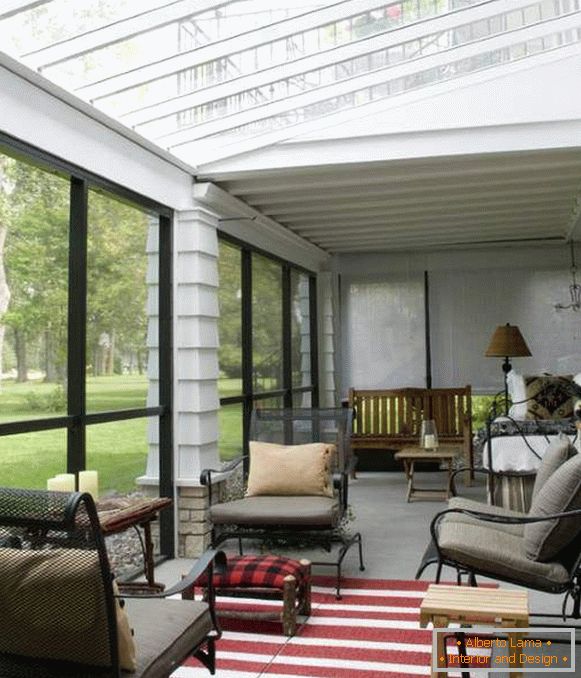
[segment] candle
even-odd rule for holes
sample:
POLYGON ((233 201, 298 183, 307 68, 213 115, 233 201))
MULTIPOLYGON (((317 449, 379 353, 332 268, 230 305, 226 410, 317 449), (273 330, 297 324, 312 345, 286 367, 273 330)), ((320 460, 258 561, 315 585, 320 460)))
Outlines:
POLYGON ((47 490, 53 491, 66 492, 73 492, 75 489, 75 478, 74 474, 59 474, 55 477, 47 479, 47 490))
POLYGON ((98 472, 93 470, 79 471, 79 491, 91 494, 94 500, 98 499, 98 472))
POLYGON ((424 447, 430 449, 428 448, 433 448, 436 446, 436 442, 435 435, 431 434, 426 434, 424 438, 424 447))

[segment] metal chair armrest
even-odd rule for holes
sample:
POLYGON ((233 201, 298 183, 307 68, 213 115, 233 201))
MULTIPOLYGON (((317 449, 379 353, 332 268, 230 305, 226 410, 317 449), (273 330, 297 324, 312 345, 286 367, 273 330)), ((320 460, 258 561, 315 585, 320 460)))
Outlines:
POLYGON ((119 595, 120 598, 129 598, 162 599, 179 594, 191 587, 207 570, 208 572, 208 581, 210 588, 212 585, 212 575, 214 570, 218 573, 222 573, 226 571, 227 561, 225 553, 219 550, 209 549, 201 555, 184 578, 172 586, 159 593, 137 592, 124 593, 119 595))
POLYGON ((465 468, 460 468, 453 471, 450 477, 450 492, 451 496, 457 496, 455 481, 456 476, 462 473, 470 472, 472 474, 480 473, 488 476, 489 477, 497 477, 501 476, 506 477, 525 477, 535 475, 537 472, 529 472, 525 471, 521 472, 513 471, 496 471, 483 467, 463 467, 465 468))
POLYGON ((223 474, 231 472, 237 468, 244 460, 248 458, 248 455, 242 455, 231 460, 220 469, 203 469, 200 475, 200 485, 208 487, 209 504, 212 504, 212 491, 213 487, 212 482, 212 474, 217 474, 215 473, 223 474))

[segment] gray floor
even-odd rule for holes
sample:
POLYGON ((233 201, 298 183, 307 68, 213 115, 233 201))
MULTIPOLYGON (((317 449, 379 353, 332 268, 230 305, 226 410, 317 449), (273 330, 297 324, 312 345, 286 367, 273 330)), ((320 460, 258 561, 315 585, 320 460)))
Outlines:
MULTIPOLYGON (((429 526, 431 518, 446 507, 445 501, 422 501, 406 502, 406 482, 402 473, 360 473, 357 479, 350 483, 350 503, 353 509, 354 519, 349 528, 362 533, 364 543, 365 571, 360 573, 355 549, 351 549, 344 562, 344 574, 348 576, 395 579, 413 579, 422 555, 429 539, 429 526)), ((192 561, 180 559, 163 563, 157 570, 158 579, 167 583, 176 582, 192 561)), ((534 592, 530 592, 530 606, 533 611, 539 610, 559 612, 563 597, 534 592)), ((417 473, 417 484, 428 487, 441 484, 443 476, 439 474, 417 473)), ((482 485, 465 488, 460 483, 459 494, 484 501, 485 493, 482 485)), ((326 554, 322 552, 301 552, 301 557, 308 557, 314 560, 325 560, 326 554)), ((434 566, 425 572, 423 579, 430 580, 434 575, 434 566)), ((332 574, 334 570, 319 567, 315 572, 332 574)), ((581 653, 577 652, 577 665, 581 667, 581 653)), ((550 671, 536 672, 529 676, 539 676, 550 671)), ((449 572, 449 579, 453 579, 455 573, 449 572)), ((287 555, 299 555, 288 551, 287 555)), ((234 552, 235 543, 230 546, 234 552)), ((504 675, 495 672, 494 676, 504 675)))

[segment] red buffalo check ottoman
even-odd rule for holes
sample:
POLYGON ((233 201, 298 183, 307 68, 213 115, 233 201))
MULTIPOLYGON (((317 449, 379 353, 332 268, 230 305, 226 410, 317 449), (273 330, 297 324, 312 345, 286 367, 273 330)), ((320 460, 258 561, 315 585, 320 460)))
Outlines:
MULTIPOLYGON (((229 610, 220 604, 219 616, 258 619, 281 619, 284 635, 293 636, 296 630, 297 614, 309 615, 311 606, 311 563, 306 560, 297 561, 289 558, 271 555, 246 555, 244 556, 229 556, 226 572, 214 574, 213 582, 218 596, 233 597, 276 599, 282 600, 282 612, 274 615, 270 612, 229 610)), ((194 590, 184 593, 183 597, 193 598, 194 590)), ((198 579, 198 585, 203 586, 203 582, 198 579)))

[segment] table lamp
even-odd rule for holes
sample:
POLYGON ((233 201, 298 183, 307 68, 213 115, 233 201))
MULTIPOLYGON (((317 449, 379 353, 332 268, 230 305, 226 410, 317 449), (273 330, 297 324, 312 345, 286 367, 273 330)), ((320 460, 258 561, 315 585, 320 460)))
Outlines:
POLYGON ((510 357, 530 357, 531 353, 518 327, 508 324, 497 327, 493 334, 488 347, 485 353, 485 357, 503 357, 504 361, 502 367, 504 379, 505 415, 508 415, 508 374, 512 368, 510 361, 510 357))

